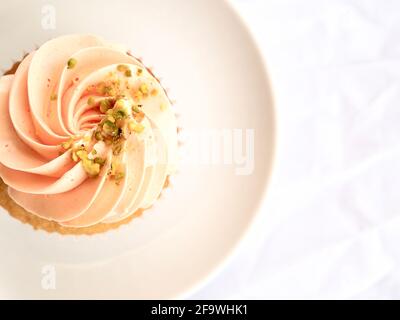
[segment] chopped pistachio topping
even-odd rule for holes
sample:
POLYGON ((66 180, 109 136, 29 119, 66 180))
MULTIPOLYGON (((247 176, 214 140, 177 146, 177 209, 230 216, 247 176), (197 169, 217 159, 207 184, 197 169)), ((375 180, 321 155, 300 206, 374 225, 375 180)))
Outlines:
POLYGON ((70 139, 62 143, 61 145, 63 149, 67 150, 71 148, 74 142, 73 138, 71 137, 70 139))
POLYGON ((72 152, 71 155, 72 159, 74 162, 78 162, 79 160, 79 159, 76 153, 74 152, 72 152))
POLYGON ((70 58, 72 59, 69 59, 67 63, 67 67, 68 69, 72 69, 76 66, 77 62, 78 61, 74 58, 70 58))
POLYGON ((105 164, 106 160, 102 158, 98 157, 97 156, 94 160, 93 159, 94 163, 96 163, 102 166, 103 165, 105 164))
POLYGON ((160 109, 161 111, 165 111, 167 109, 167 105, 164 103, 163 102, 160 106, 160 109))
POLYGON ((130 120, 128 124, 128 127, 130 131, 134 131, 134 129, 136 125, 136 121, 132 120, 130 120))
POLYGON ((148 87, 147 85, 143 83, 140 87, 139 90, 142 94, 148 94, 148 87))
POLYGON ((129 69, 125 71, 124 75, 127 77, 132 77, 132 71, 129 69))
POLYGON ((114 159, 111 164, 111 169, 110 167, 109 175, 114 176, 116 174, 117 170, 120 166, 120 165, 116 159, 114 159))
POLYGON ((115 86, 110 85, 106 85, 101 88, 101 93, 105 95, 111 96, 115 96, 116 94, 116 90, 115 86))
POLYGON ((135 101, 139 101, 143 98, 143 94, 142 92, 138 90, 139 91, 134 92, 133 97, 135 101))
POLYGON ((117 156, 118 155, 121 153, 122 149, 122 145, 120 144, 115 144, 113 147, 113 155, 117 156))
POLYGON ((84 156, 85 152, 87 156, 87 153, 85 149, 84 145, 78 145, 74 144, 76 145, 72 145, 72 150, 71 148, 72 154, 71 152, 71 157, 74 162, 78 162, 84 156))
POLYGON ((110 177, 114 179, 118 185, 125 176, 125 171, 121 164, 116 160, 114 160, 111 165, 111 168, 108 174, 109 174, 110 177))
POLYGON ((118 185, 125 176, 125 173, 121 171, 122 172, 117 172, 114 177, 115 180, 118 185))
POLYGON ((82 159, 82 164, 85 171, 90 177, 95 177, 99 175, 100 171, 100 164, 98 163, 96 163, 92 160, 85 158, 86 159, 82 159))
POLYGON ((117 70, 120 72, 125 72, 130 69, 129 68, 127 65, 122 64, 117 66, 117 70))
POLYGON ((118 128, 117 127, 114 123, 109 120, 106 120, 103 125, 103 132, 107 135, 112 136, 116 136, 118 132, 118 128))
POLYGON ((115 123, 116 122, 115 118, 111 115, 110 114, 107 118, 107 120, 113 123, 115 123))
POLYGON ((132 109, 135 113, 139 113, 142 111, 140 109, 141 105, 134 105, 133 104, 132 109))
POLYGON ((121 98, 117 100, 114 107, 118 109, 122 109, 129 110, 127 109, 131 108, 132 102, 131 100, 125 98, 121 98))
POLYGON ((87 103, 89 106, 93 106, 95 104, 95 100, 94 97, 90 96, 92 97, 89 97, 87 103))
POLYGON ((126 111, 122 110, 123 109, 118 109, 120 110, 116 110, 113 114, 113 117, 118 120, 123 119, 124 119, 128 116, 127 115, 126 111))
MULTIPOLYGON (((99 141, 112 152, 113 157, 110 171, 107 174, 118 183, 125 177, 124 169, 121 171, 121 165, 116 161, 121 161, 120 155, 123 151, 125 143, 131 134, 140 134, 146 129, 142 122, 145 117, 140 99, 157 95, 159 92, 148 84, 142 81, 137 85, 131 88, 127 86, 129 81, 127 79, 119 81, 117 71, 129 78, 132 76, 132 71, 128 65, 121 64, 101 82, 89 86, 84 93, 88 95, 87 105, 94 106, 101 112, 101 121, 93 131, 89 139, 95 144, 99 141), (97 98, 95 97, 103 94, 103 98, 97 98)), ((81 161, 84 169, 87 174, 92 177, 99 175, 101 168, 105 165, 106 161, 94 148, 90 152, 83 148, 78 148, 72 152, 73 160, 77 162, 81 161)), ((140 75, 145 70, 139 69, 135 72, 140 75)))
POLYGON ((143 125, 139 123, 131 122, 129 125, 129 129, 134 132, 137 133, 142 133, 144 131, 144 127, 143 125))
POLYGON ((87 158, 88 154, 86 150, 82 149, 81 150, 77 150, 76 152, 76 156, 80 159, 82 160, 86 158, 87 158))
POLYGON ((100 101, 100 105, 99 106, 100 110, 102 113, 106 113, 109 109, 111 109, 114 102, 114 100, 112 99, 107 98, 100 101))
MULTIPOLYGON (((85 148, 83 144, 72 151, 72 160, 75 162, 81 161, 83 168, 87 174, 91 177, 97 177, 100 172, 101 167, 105 164, 106 160, 99 157, 94 158, 96 159, 89 159, 89 155, 87 150, 85 148)), ((94 148, 91 153, 97 153, 97 152, 94 148)))
POLYGON ((52 93, 50 97, 50 100, 53 101, 57 100, 58 96, 56 93, 52 93))
POLYGON ((95 140, 100 141, 104 140, 103 139, 103 137, 100 131, 95 131, 94 136, 95 140))

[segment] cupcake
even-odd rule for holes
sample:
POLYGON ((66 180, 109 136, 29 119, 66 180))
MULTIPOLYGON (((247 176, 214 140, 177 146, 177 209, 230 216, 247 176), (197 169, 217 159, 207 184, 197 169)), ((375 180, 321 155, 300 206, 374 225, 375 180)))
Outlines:
POLYGON ((90 35, 69 35, 50 40, 24 58, 13 74, 4 75, 0 80, 0 176, 4 183, 1 193, 1 204, 13 215, 37 228, 64 233, 91 233, 105 231, 131 219, 153 205, 159 196, 169 176, 176 170, 177 156, 177 123, 168 96, 158 80, 139 60, 128 54, 126 49, 106 42, 98 37, 90 35))

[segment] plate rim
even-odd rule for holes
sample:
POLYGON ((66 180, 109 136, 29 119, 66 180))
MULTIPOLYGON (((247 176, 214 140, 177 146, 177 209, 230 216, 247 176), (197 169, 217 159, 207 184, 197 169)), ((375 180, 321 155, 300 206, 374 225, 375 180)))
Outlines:
POLYGON ((262 209, 267 202, 270 194, 270 188, 275 176, 276 171, 278 139, 276 102, 274 85, 269 70, 265 55, 248 22, 240 12, 233 0, 221 0, 220 2, 227 11, 228 15, 235 20, 235 24, 243 32, 244 36, 248 41, 248 48, 255 54, 257 64, 260 68, 259 73, 265 83, 262 87, 268 89, 265 101, 269 104, 262 106, 269 109, 267 114, 271 118, 270 123, 272 127, 268 129, 269 139, 267 162, 265 169, 265 173, 258 191, 259 195, 253 209, 249 212, 250 216, 246 221, 237 237, 233 239, 231 244, 214 262, 208 269, 205 269, 203 275, 196 278, 180 288, 176 288, 168 299, 173 299, 180 300, 189 298, 206 286, 218 276, 242 250, 254 228, 264 212, 262 209))
POLYGON ((234 241, 236 241, 220 260, 209 273, 204 276, 195 283, 185 290, 173 297, 171 299, 181 300, 188 299, 217 278, 230 263, 240 252, 244 246, 257 223, 256 222, 261 218, 263 205, 268 202, 268 198, 270 194, 270 186, 275 178, 278 149, 278 122, 277 118, 275 89, 265 56, 259 42, 256 38, 248 22, 243 16, 232 0, 221 0, 237 21, 246 34, 257 55, 262 68, 262 72, 267 84, 269 85, 269 99, 271 102, 270 110, 271 109, 272 122, 273 127, 271 131, 272 136, 270 154, 270 163, 267 169, 267 175, 262 187, 260 199, 257 204, 253 215, 249 220, 247 226, 243 229, 242 234, 234 241))

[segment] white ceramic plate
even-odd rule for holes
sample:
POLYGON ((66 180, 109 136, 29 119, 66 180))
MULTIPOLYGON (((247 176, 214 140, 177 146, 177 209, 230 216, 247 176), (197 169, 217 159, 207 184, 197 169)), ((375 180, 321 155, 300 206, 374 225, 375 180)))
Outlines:
MULTIPOLYGON (((246 29, 228 3, 218 0, 129 0, 17 1, 0 1, 0 36, 1 44, 0 67, 6 68, 23 53, 53 37, 73 33, 93 33, 104 37, 108 40, 127 44, 136 55, 144 57, 145 64, 155 67, 156 74, 162 76, 176 99, 180 116, 179 121, 185 132, 193 133, 239 129, 254 129, 254 169, 246 175, 238 175, 237 171, 241 166, 238 156, 232 165, 228 163, 187 160, 182 164, 173 184, 151 210, 147 211, 144 216, 117 230, 94 236, 63 236, 37 231, 13 219, 1 209, 0 218, 0 298, 166 298, 187 297, 187 293, 202 284, 233 251, 252 222, 263 198, 270 173, 274 150, 274 115, 270 89, 262 59, 246 29)), ((186 142, 181 151, 187 155, 195 139, 193 135, 186 142)))

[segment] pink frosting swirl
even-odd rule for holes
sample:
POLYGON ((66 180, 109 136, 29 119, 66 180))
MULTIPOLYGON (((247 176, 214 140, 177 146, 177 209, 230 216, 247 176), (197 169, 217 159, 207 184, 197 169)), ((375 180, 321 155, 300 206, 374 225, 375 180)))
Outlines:
POLYGON ((56 221, 63 225, 73 227, 85 227, 101 222, 115 222, 125 218, 139 209, 151 206, 160 194, 166 178, 176 168, 177 148, 176 120, 167 96, 157 79, 136 59, 119 47, 108 44, 98 37, 89 35, 70 35, 57 38, 47 42, 36 51, 31 53, 22 61, 14 75, 3 76, 0 81, 0 176, 9 187, 9 194, 12 199, 28 211, 43 218, 56 221), (115 151, 116 131, 111 133, 110 138, 96 138, 96 133, 100 133, 107 137, 104 132, 107 120, 114 121, 110 128, 118 130, 119 152, 115 151), (119 120, 111 113, 101 109, 102 102, 107 100, 108 108, 115 112, 117 103, 124 111, 124 118, 119 120), (116 163, 123 174, 116 179, 116 163), (131 128, 127 134, 123 135, 125 128, 131 128), (94 175, 89 171, 93 168, 97 170, 94 175))

